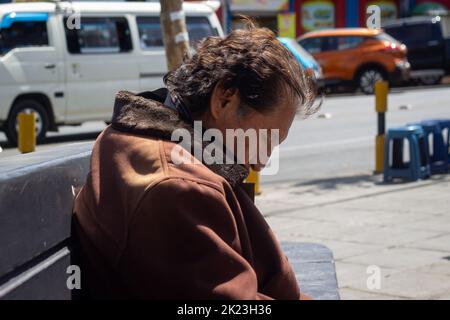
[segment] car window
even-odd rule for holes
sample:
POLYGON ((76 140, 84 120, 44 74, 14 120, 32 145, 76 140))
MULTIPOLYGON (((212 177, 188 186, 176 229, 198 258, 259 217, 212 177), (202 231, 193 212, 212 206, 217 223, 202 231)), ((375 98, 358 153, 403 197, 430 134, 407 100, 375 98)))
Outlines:
POLYGON ((438 23, 418 23, 396 27, 386 27, 385 31, 390 35, 401 42, 405 43, 407 45, 411 43, 423 43, 432 40, 438 40, 441 35, 440 27, 438 23))
POLYGON ((442 32, 441 23, 435 22, 436 23, 432 23, 431 26, 432 32, 431 30, 432 35, 432 39, 430 40, 441 40, 443 35, 442 32))
POLYGON ((124 52, 128 52, 132 50, 131 35, 127 19, 123 17, 81 17, 80 29, 72 28, 68 28, 67 19, 65 17, 64 22, 68 49, 70 53, 77 54, 119 53, 124 52))
POLYGON ((322 51, 322 38, 318 37, 314 37, 316 38, 309 38, 300 40, 299 43, 302 47, 310 53, 313 54, 313 53, 317 53, 322 51))
POLYGON ((441 32, 443 38, 450 38, 450 16, 442 16, 441 18, 440 16, 441 22, 441 28, 440 32, 441 32))
POLYGON ((291 47, 296 51, 302 56, 308 59, 309 59, 313 60, 314 58, 299 44, 295 41, 296 40, 291 39, 286 40, 288 41, 289 47, 291 47))
POLYGON ((337 38, 337 50, 345 50, 355 48, 361 44, 364 40, 364 37, 360 36, 340 36, 338 37, 337 38))
POLYGON ((322 51, 333 51, 338 49, 338 37, 330 36, 328 37, 323 37, 322 40, 322 51))
POLYGON ((384 29, 386 33, 387 34, 401 42, 405 42, 406 38, 406 36, 405 31, 403 27, 385 27, 384 29))
POLYGON ((302 67, 307 68, 313 67, 313 66, 316 62, 311 54, 306 51, 302 46, 293 39, 287 38, 279 38, 279 39, 293 55, 302 66, 302 67))
MULTIPOLYGON (((137 21, 140 39, 140 45, 142 49, 150 49, 156 47, 163 47, 163 41, 160 21, 160 17, 141 16, 137 17, 137 21)), ((205 17, 186 17, 186 22, 191 46, 195 48, 196 44, 202 39, 209 36, 217 36, 218 33, 217 29, 211 27, 209 20, 205 17)))
POLYGON ((432 37, 432 30, 431 25, 427 24, 417 24, 415 25, 411 25, 406 28, 408 28, 407 37, 410 41, 418 42, 422 42, 427 41, 432 37))
POLYGON ((47 23, 44 21, 18 21, 12 23, 8 28, 4 28, 0 29, 0 53, 1 55, 5 54, 11 50, 15 48, 31 47, 36 46, 48 46, 49 44, 47 29, 47 23))

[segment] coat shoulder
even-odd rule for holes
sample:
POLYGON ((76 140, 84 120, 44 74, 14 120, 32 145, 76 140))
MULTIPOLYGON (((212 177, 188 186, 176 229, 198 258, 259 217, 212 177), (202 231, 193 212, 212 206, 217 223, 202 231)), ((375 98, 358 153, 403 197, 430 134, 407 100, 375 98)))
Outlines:
POLYGON ((182 179, 189 183, 193 183, 216 189, 223 194, 225 194, 227 190, 231 190, 232 188, 225 178, 213 171, 202 163, 180 145, 170 141, 162 140, 160 146, 161 158, 166 174, 165 178, 176 179, 182 179))
POLYGON ((195 183, 215 189, 223 194, 228 190, 232 189, 226 179, 211 170, 197 159, 189 152, 176 143, 168 140, 133 134, 118 131, 112 128, 107 128, 98 140, 94 149, 92 161, 94 167, 107 166, 111 165, 111 171, 119 173, 123 181, 126 185, 145 190, 149 189, 160 182, 169 179, 173 181, 181 179, 187 182, 195 183))

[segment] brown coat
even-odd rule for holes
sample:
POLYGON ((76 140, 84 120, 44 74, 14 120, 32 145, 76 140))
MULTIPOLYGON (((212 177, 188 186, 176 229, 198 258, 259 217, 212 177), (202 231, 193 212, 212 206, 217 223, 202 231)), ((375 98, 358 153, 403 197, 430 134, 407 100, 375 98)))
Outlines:
MULTIPOLYGON (((216 165, 208 166, 201 163, 174 165, 170 150, 176 145, 170 141, 171 132, 178 127, 190 128, 188 124, 182 121, 175 110, 162 105, 163 98, 153 93, 137 95, 127 92, 121 92, 117 94, 112 125, 106 128, 97 140, 92 153, 91 168, 87 181, 76 198, 74 209, 75 220, 74 229, 80 246, 83 286, 92 298, 195 299, 299 299, 300 295, 295 276, 274 235, 261 214, 240 184, 248 173, 246 168, 240 165, 216 165)), ((186 151, 184 156, 193 158, 192 154, 186 151)))

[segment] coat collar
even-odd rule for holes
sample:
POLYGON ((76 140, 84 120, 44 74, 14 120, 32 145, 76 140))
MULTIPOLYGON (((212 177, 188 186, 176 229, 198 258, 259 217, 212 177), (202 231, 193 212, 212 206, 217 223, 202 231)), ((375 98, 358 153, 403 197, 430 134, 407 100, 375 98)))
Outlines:
MULTIPOLYGON (((194 138, 194 129, 192 125, 181 118, 178 111, 163 104, 168 93, 167 89, 163 88, 155 91, 136 94, 126 91, 117 92, 114 108, 112 123, 113 128, 120 131, 158 138, 170 141, 174 130, 183 128, 191 132, 194 138)), ((232 186, 242 183, 244 179, 248 176, 249 171, 245 166, 238 164, 225 164, 225 160, 223 164, 213 164, 209 165, 204 163, 210 170, 226 179, 232 186)), ((208 144, 209 143, 203 143, 203 148, 208 144)), ((188 150, 192 155, 194 150, 188 150)))

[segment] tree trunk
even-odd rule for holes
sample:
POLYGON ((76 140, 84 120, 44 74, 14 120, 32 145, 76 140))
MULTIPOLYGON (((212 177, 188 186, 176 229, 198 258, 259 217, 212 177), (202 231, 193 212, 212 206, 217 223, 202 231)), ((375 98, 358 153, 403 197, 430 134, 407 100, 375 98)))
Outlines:
POLYGON ((184 55, 189 52, 189 42, 184 13, 182 9, 182 0, 160 0, 161 8, 161 15, 160 17, 163 35, 163 40, 165 48, 167 63, 169 71, 176 69, 182 62, 184 55))

